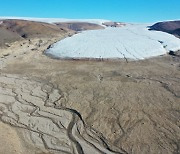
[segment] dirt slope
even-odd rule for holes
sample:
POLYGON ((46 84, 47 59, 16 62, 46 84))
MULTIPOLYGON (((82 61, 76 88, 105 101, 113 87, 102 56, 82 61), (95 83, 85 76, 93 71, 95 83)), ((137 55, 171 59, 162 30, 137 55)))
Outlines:
POLYGON ((6 43, 10 43, 15 41, 23 39, 21 37, 21 36, 14 32, 8 30, 4 27, 0 27, 0 46, 6 45, 4 44, 6 43))
POLYGON ((8 19, 10 20, 1 20, 0 23, 0 44, 8 43, 24 39, 28 39, 38 37, 51 37, 55 36, 62 35, 66 34, 68 31, 58 27, 58 26, 51 24, 44 23, 40 22, 27 21, 23 20, 12 20, 8 19))

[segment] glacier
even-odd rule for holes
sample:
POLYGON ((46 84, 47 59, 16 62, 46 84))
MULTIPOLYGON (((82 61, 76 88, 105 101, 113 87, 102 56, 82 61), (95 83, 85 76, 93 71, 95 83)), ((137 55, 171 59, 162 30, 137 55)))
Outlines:
POLYGON ((46 51, 46 53, 52 56, 59 58, 71 58, 80 59, 93 58, 116 59, 123 58, 135 60, 139 60, 148 58, 156 56, 163 55, 170 51, 176 51, 180 49, 180 39, 179 39, 172 35, 167 33, 156 31, 148 31, 148 24, 126 24, 126 26, 120 27, 108 27, 102 30, 94 30, 84 31, 80 33, 76 34, 71 37, 66 38, 54 44, 51 48, 46 51))

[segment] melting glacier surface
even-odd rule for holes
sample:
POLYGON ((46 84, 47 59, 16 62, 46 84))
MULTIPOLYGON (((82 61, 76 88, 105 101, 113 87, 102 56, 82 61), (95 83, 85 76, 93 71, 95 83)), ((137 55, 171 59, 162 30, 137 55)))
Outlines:
POLYGON ((180 49, 180 39, 179 39, 172 35, 167 33, 155 31, 148 31, 148 24, 129 24, 123 27, 115 27, 109 27, 105 29, 101 30, 95 30, 85 31, 64 39, 54 44, 51 48, 46 51, 46 53, 58 58, 73 58, 77 59, 92 58, 103 58, 107 59, 110 58, 114 59, 121 58, 136 60, 138 60, 156 56, 163 55, 170 51, 176 51, 180 49))

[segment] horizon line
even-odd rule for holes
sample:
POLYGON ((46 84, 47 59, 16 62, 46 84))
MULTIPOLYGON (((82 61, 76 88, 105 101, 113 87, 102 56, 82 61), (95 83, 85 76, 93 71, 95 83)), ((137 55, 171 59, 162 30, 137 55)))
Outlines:
POLYGON ((162 22, 175 21, 179 21, 180 19, 173 19, 161 20, 157 21, 159 20, 152 22, 135 22, 131 21, 133 22, 125 21, 118 21, 114 20, 116 21, 113 20, 100 18, 67 18, 61 17, 63 18, 59 17, 40 17, 24 16, 0 16, 0 19, 22 19, 26 20, 30 19, 28 20, 33 19, 45 19, 60 20, 88 20, 103 21, 117 22, 130 23, 138 23, 136 24, 140 23, 138 24, 145 23, 143 24, 150 23, 155 23, 162 22))

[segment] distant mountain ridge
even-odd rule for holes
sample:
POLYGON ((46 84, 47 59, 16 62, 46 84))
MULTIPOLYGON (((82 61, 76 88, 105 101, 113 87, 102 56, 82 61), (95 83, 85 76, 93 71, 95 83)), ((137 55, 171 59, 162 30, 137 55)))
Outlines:
POLYGON ((110 22, 110 20, 98 19, 72 19, 56 18, 41 18, 25 17, 1 17, 0 15, 0 20, 6 19, 5 20, 9 19, 24 20, 39 22, 43 22, 53 24, 53 23, 57 23, 66 22, 64 23, 71 22, 69 23, 76 22, 82 22, 95 24, 100 25, 102 25, 102 23, 109 22, 110 22))
POLYGON ((59 23, 55 23, 58 27, 68 29, 75 31, 79 31, 90 30, 100 29, 104 29, 104 27, 100 26, 101 25, 91 23, 83 22, 63 22, 59 23))

